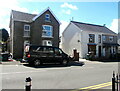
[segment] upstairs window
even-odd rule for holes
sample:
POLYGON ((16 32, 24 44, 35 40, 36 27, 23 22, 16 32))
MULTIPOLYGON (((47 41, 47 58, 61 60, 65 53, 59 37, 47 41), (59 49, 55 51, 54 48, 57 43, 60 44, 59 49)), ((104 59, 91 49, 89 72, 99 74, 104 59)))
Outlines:
POLYGON ((44 25, 42 26, 43 28, 42 32, 43 30, 42 34, 42 37, 52 37, 53 35, 53 27, 49 25, 44 25))
POLYGON ((112 42, 113 42, 113 36, 109 36, 109 41, 112 42))
POLYGON ((94 43, 95 41, 95 35, 93 34, 89 34, 89 43, 94 43))
POLYGON ((30 25, 24 25, 24 37, 30 37, 30 25))
POLYGON ((45 14, 45 21, 50 21, 50 15, 49 14, 45 14))
POLYGON ((104 34, 102 37, 103 42, 104 41, 106 41, 106 36, 104 34))
POLYGON ((101 43, 101 35, 98 35, 98 42, 101 43))

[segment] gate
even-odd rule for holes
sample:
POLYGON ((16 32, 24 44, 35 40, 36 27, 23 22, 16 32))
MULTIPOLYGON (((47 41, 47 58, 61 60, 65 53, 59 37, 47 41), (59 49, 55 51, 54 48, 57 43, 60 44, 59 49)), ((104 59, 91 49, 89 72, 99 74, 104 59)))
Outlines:
POLYGON ((116 73, 118 74, 116 76, 114 71, 113 71, 112 84, 112 91, 120 91, 120 74, 116 73))

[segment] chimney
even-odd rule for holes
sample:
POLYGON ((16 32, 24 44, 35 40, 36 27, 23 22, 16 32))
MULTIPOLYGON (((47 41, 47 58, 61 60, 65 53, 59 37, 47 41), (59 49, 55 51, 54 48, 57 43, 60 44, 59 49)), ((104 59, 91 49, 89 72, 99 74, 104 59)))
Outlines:
POLYGON ((106 25, 107 24, 103 24, 104 28, 106 25))

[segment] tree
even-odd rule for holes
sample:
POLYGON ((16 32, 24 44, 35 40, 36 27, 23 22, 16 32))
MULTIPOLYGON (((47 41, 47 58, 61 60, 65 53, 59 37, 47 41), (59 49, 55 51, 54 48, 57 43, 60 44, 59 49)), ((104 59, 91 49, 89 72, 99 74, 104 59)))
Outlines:
POLYGON ((9 36, 8 31, 7 30, 3 28, 4 29, 0 29, 0 41, 2 42, 6 42, 8 40, 9 36))
POLYGON ((8 31, 7 30, 3 28, 4 29, 0 29, 0 52, 2 49, 2 53, 3 52, 7 51, 7 41, 9 37, 8 31))

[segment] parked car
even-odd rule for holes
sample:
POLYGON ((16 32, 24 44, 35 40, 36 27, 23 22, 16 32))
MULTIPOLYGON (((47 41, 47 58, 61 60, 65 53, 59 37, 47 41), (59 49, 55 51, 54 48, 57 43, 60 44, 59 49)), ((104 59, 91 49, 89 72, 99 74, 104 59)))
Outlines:
POLYGON ((42 65, 40 64, 47 63, 59 63, 65 65, 67 65, 70 59, 70 57, 59 48, 50 46, 40 46, 34 45, 30 45, 25 47, 25 51, 24 60, 30 64, 31 66, 31 64, 35 66, 42 65))
POLYGON ((8 52, 3 52, 5 53, 1 53, 2 62, 3 61, 8 61, 9 56, 10 56, 8 52))

